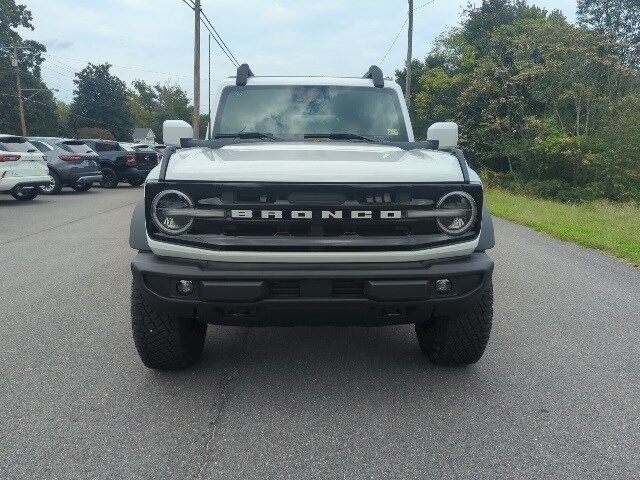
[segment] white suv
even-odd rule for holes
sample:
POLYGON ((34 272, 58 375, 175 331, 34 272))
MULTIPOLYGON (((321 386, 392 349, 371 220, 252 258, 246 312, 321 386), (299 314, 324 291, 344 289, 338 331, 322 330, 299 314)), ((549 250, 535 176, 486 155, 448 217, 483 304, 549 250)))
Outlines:
POLYGON ((236 77, 222 82, 214 99, 212 140, 191 140, 191 126, 168 120, 163 127, 163 141, 169 145, 159 166, 150 172, 145 185, 145 197, 134 211, 129 244, 139 252, 132 263, 133 281, 131 303, 133 336, 144 365, 160 369, 182 368, 193 364, 202 352, 208 324, 257 326, 274 325, 362 325, 415 324, 418 342, 428 360, 440 365, 466 365, 480 360, 489 339, 493 316, 492 261, 485 252, 494 245, 492 220, 483 202, 481 178, 468 166, 458 144, 458 126, 452 122, 431 125, 425 141, 415 141, 408 113, 399 84, 385 78, 375 65, 362 78, 292 77, 254 77, 246 64, 239 68, 236 77))
POLYGON ((18 200, 26 201, 36 198, 39 192, 39 186, 44 186, 50 183, 49 171, 43 156, 38 149, 23 137, 10 135, 0 134, 0 193, 9 193, 18 200))

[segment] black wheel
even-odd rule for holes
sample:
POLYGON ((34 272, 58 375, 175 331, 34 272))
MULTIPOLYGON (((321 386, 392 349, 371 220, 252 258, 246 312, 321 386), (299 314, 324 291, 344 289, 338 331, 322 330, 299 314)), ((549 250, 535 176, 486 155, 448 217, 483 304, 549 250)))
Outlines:
POLYGON ((61 190, 63 186, 60 178, 56 172, 50 170, 49 174, 52 181, 48 185, 39 187, 40 192, 47 195, 58 194, 61 190))
POLYGON ((131 186, 136 187, 140 186, 144 184, 145 180, 144 178, 135 178, 137 179, 132 179, 128 180, 128 182, 131 186))
POLYGON ((38 187, 24 187, 20 188, 14 189, 9 193, 17 200, 23 201, 27 201, 32 200, 37 197, 40 192, 38 187))
POLYGON ((155 309, 145 302, 135 284, 132 281, 131 302, 131 313, 133 337, 137 350, 142 361, 146 366, 153 369, 168 370, 187 368, 195 364, 202 354, 206 335, 207 325, 194 318, 179 318, 155 309))
POLYGON ((91 183, 86 183, 82 184, 78 183, 76 183, 72 185, 73 190, 77 192, 85 192, 91 189, 92 185, 91 183))
POLYGON ((99 183, 103 188, 116 188, 118 185, 118 178, 116 173, 112 169, 108 168, 104 168, 101 172, 102 173, 102 177, 99 183))
POLYGON ((493 285, 489 283, 477 302, 463 310, 443 316, 437 317, 415 326, 417 337, 423 354, 433 363, 438 365, 459 366, 476 363, 483 355, 490 336, 493 316, 493 285))

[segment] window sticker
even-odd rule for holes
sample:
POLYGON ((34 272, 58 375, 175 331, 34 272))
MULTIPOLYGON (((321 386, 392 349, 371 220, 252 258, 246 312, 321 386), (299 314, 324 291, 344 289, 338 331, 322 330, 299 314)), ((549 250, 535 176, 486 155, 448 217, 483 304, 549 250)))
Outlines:
POLYGON ((389 128, 387 131, 388 136, 398 136, 399 134, 399 132, 397 128, 389 128))

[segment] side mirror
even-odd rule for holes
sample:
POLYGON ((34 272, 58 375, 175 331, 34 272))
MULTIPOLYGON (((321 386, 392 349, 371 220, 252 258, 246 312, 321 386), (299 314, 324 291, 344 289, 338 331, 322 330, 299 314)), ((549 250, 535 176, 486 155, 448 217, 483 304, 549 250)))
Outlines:
POLYGON ((438 122, 430 126, 427 133, 427 140, 435 140, 439 141, 439 150, 449 150, 458 147, 458 125, 454 122, 438 122))
POLYGON ((180 147, 181 143, 180 142, 181 138, 193 138, 193 129, 190 124, 182 120, 165 120, 163 123, 163 144, 180 147))

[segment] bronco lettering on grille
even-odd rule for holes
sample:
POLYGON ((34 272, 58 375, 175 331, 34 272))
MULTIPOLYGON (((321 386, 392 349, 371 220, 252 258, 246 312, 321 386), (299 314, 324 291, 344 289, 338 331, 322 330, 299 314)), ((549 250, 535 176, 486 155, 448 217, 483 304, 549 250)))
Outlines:
POLYGON ((371 211, 373 210, 355 210, 351 211, 335 210, 324 210, 315 213, 310 210, 295 210, 288 212, 281 210, 239 210, 233 209, 231 212, 231 218, 238 219, 281 219, 285 218, 307 220, 316 218, 329 219, 341 219, 345 218, 358 219, 374 219, 389 220, 402 218, 402 212, 395 210, 371 211))

